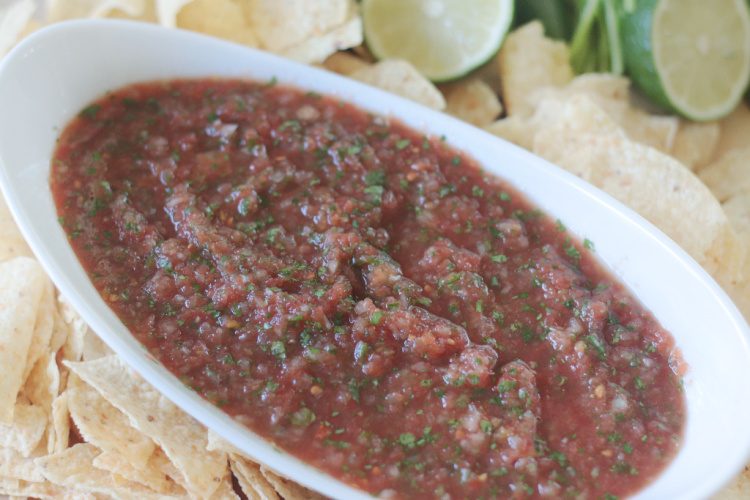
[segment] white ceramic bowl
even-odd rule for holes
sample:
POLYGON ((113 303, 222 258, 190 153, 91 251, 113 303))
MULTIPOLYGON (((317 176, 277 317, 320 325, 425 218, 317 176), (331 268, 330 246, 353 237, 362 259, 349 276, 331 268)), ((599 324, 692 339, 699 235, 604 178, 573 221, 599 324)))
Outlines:
POLYGON ((690 370, 684 382, 689 406, 684 448, 657 481, 634 497, 638 499, 705 499, 731 479, 747 460, 750 447, 750 358, 748 326, 722 290, 684 251, 638 215, 586 183, 521 149, 448 116, 353 81, 240 46, 196 34, 123 21, 74 21, 51 26, 32 35, 10 53, 0 67, 0 180, 4 194, 23 233, 54 282, 95 331, 129 364, 183 409, 263 463, 331 497, 349 500, 371 498, 277 450, 186 388, 151 358, 99 297, 71 249, 58 220, 48 184, 49 163, 58 133, 82 107, 106 92, 134 82, 177 77, 226 76, 266 80, 275 77, 281 82, 340 97, 372 111, 393 116, 428 134, 446 135, 449 143, 468 152, 488 170, 507 179, 555 218, 560 218, 572 232, 595 242, 598 255, 673 334, 690 370))

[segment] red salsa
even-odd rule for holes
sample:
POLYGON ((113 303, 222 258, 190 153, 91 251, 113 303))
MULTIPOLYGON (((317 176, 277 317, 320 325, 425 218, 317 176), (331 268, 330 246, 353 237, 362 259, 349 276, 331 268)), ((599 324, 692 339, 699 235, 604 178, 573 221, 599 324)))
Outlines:
POLYGON ((83 110, 61 134, 52 165, 51 183, 61 223, 95 286, 140 342, 183 383, 269 441, 352 485, 385 498, 423 499, 570 498, 611 500, 631 495, 652 481, 677 453, 685 420, 685 406, 672 338, 643 306, 595 260, 594 243, 573 238, 561 223, 542 214, 507 183, 484 172, 469 156, 448 146, 444 138, 426 137, 387 117, 373 115, 336 99, 269 83, 209 79, 138 84, 111 93, 83 110))

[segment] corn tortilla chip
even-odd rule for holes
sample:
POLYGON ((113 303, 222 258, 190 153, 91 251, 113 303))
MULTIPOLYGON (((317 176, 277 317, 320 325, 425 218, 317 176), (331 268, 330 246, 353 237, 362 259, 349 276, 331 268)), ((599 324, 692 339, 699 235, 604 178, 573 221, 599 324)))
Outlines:
POLYGON ((320 0, 313 2, 306 0, 247 0, 244 4, 247 14, 252 20, 252 25, 258 36, 262 47, 272 52, 279 52, 299 44, 312 37, 320 35, 342 25, 352 17, 352 12, 356 7, 351 0, 320 0))
POLYGON ((34 461, 35 458, 46 454, 46 447, 40 445, 29 457, 25 457, 19 452, 12 448, 4 447, 0 448, 0 477, 11 478, 28 482, 44 482, 45 478, 39 471, 34 461))
POLYGON ((93 460, 93 465, 98 468, 119 475, 127 480, 139 483, 159 493, 167 493, 177 485, 162 471, 163 464, 169 461, 164 452, 157 448, 151 456, 146 467, 142 469, 137 469, 128 462, 115 453, 103 452, 93 460))
POLYGON ((0 366, 6 370, 0 380, 0 424, 9 424, 13 423, 14 406, 18 393, 23 384, 26 371, 26 361, 34 331, 38 311, 47 278, 39 264, 33 260, 23 256, 0 264, 0 366))
POLYGON ((478 127, 483 127, 493 122, 502 112, 502 106, 495 92, 483 81, 477 78, 470 78, 453 83, 440 86, 446 100, 446 112, 451 115, 478 127))
POLYGON ((673 147, 676 135, 679 128, 679 120, 672 116, 656 116, 634 107, 629 98, 629 93, 630 82, 627 78, 608 74, 592 74, 579 75, 563 87, 546 86, 536 90, 527 97, 527 102, 537 111, 541 102, 556 99, 563 102, 576 95, 583 95, 595 102, 619 126, 623 129, 629 138, 646 145, 654 147, 664 152, 670 153, 673 147))
MULTIPOLYGON (((138 15, 131 15, 121 9, 115 8, 110 11, 106 16, 107 18, 124 19, 143 21, 143 22, 160 23, 156 11, 156 6, 154 0, 144 0, 144 10, 138 15)), ((85 495, 93 495, 90 493, 86 492, 85 495)))
POLYGON ((73 308, 63 295, 58 295, 58 301, 59 311, 63 320, 68 326, 68 334, 62 347, 63 351, 62 356, 64 360, 79 361, 82 357, 84 346, 84 337, 88 328, 86 324, 77 312, 73 308))
POLYGON ((36 3, 32 0, 21 0, 0 6, 0 60, 7 53, 20 37, 24 29, 27 25, 37 8, 36 3))
MULTIPOLYGON (((92 464, 101 451, 90 443, 79 443, 58 454, 37 458, 35 462, 42 474, 50 481, 61 486, 73 487, 95 493, 101 493, 117 499, 127 500, 146 499, 163 499, 164 496, 137 483, 126 481, 119 484, 113 478, 110 472, 99 469, 92 464)), ((180 495, 178 490, 169 496, 173 498, 190 498, 185 494, 180 495)))
POLYGON ((68 325, 64 320, 59 309, 59 301, 56 297, 55 306, 53 310, 53 328, 50 340, 49 351, 56 353, 64 346, 67 341, 70 334, 70 329, 68 325))
POLYGON ((87 383, 98 390, 101 395, 114 406, 127 415, 132 426, 146 435, 161 447, 173 463, 184 475, 189 491, 205 498, 210 496, 216 491, 221 480, 225 475, 228 463, 226 454, 214 451, 206 451, 207 438, 206 431, 201 425, 153 388, 126 366, 122 360, 115 356, 108 356, 91 361, 75 363, 65 361, 66 365, 87 383))
POLYGON ((733 149, 724 154, 720 159, 708 166, 702 169, 698 173, 699 177, 711 190, 720 201, 725 201, 739 194, 750 192, 750 146, 733 149))
POLYGON ((244 456, 244 453, 238 448, 224 439, 215 432, 209 429, 207 433, 207 444, 206 449, 210 451, 218 451, 230 454, 235 454, 240 456, 244 456))
MULTIPOLYGON (((178 20, 178 15, 185 6, 193 2, 195 0, 154 0, 154 7, 156 20, 160 25, 171 28, 177 27, 179 23, 178 20)), ((196 11, 201 13, 203 17, 211 17, 206 10, 204 6, 203 8, 196 9, 196 11)), ((221 2, 215 2, 218 4, 221 2)))
POLYGON ((227 470, 227 474, 220 483, 218 488, 212 495, 209 500, 240 500, 240 496, 234 491, 234 487, 232 481, 232 477, 229 468, 227 470))
POLYGON ((45 352, 36 362, 33 369, 28 377, 22 390, 22 394, 34 405, 43 409, 45 413, 50 414, 53 401, 59 395, 60 381, 60 375, 56 360, 50 353, 45 352))
POLYGON ((733 196, 722 204, 724 210, 730 220, 732 225, 741 237, 750 241, 750 193, 746 192, 733 196))
POLYGON ((720 125, 716 122, 707 122, 699 123, 682 120, 674 139, 674 144, 670 153, 674 157, 684 165, 694 171, 699 170, 709 163, 712 158, 720 137, 720 125))
POLYGON ((371 63, 360 57, 349 52, 343 51, 332 53, 323 63, 323 67, 338 74, 347 75, 357 70, 365 68, 371 65, 371 63))
POLYGON ((750 497, 750 468, 746 467, 735 480, 719 492, 713 496, 712 496, 710 500, 745 500, 750 497))
POLYGON ((24 239, 21 233, 12 217, 11 212, 0 194, 0 262, 6 261, 19 256, 32 257, 34 256, 24 239))
POLYGON ((48 352, 53 330, 54 324, 55 292, 51 281, 47 277, 44 281, 44 286, 42 296, 38 308, 36 321, 27 357, 26 364, 23 374, 23 379, 26 380, 38 359, 48 352))
POLYGON ((709 265, 716 240, 724 235, 729 222, 720 205, 711 193, 691 171, 672 158, 656 150, 629 140, 620 133, 591 133, 591 121, 586 121, 593 102, 575 95, 567 103, 556 124, 538 132, 535 138, 534 152, 571 171, 623 202, 662 230, 701 264, 709 265))
POLYGON ((712 161, 716 161, 729 151, 736 148, 742 148, 748 146, 748 139, 750 136, 750 108, 747 103, 741 102, 733 113, 723 119, 719 122, 720 130, 720 136, 712 157, 712 161))
MULTIPOLYGON (((0 478, 0 495, 4 494, 11 495, 13 499, 18 497, 22 498, 26 497, 48 499, 56 499, 64 498, 67 492, 66 489, 48 481, 40 483, 36 482, 29 482, 21 480, 4 478, 0 478)), ((83 498, 70 497, 79 500, 83 498)))
POLYGON ((83 337, 83 343, 82 360, 87 361, 96 359, 114 354, 114 352, 89 328, 87 328, 83 337))
POLYGON ((565 43, 544 38, 542 23, 534 21, 508 34, 501 48, 497 58, 500 68, 504 105, 509 115, 531 116, 533 109, 532 105, 527 102, 527 98, 537 89, 548 86, 562 87, 572 80, 573 72, 569 62, 568 50, 565 43))
POLYGON ((23 457, 30 457, 41 441, 47 428, 48 417, 43 408, 31 405, 28 401, 21 398, 14 406, 14 422, 12 425, 0 424, 0 446, 16 449, 23 457))
POLYGON ((70 19, 104 17, 113 9, 118 9, 134 17, 141 15, 144 9, 144 0, 77 0, 74 2, 63 0, 57 0, 50 3, 47 14, 47 20, 50 22, 56 22, 70 19))
POLYGON ((286 48, 279 52, 281 56, 298 62, 307 63, 321 63, 332 54, 339 50, 346 49, 361 44, 363 40, 362 27, 362 22, 360 17, 356 16, 341 25, 336 27, 325 33, 313 36, 304 41, 299 44, 286 48))
POLYGON ((48 417, 47 426, 47 440, 46 447, 49 453, 54 452, 56 439, 56 429, 52 417, 53 404, 59 393, 60 387, 60 374, 56 360, 54 356, 45 352, 36 363, 22 390, 22 394, 35 406, 41 408, 48 417))
POLYGON ((52 424, 54 431, 54 436, 53 447, 51 453, 59 453, 67 449, 69 444, 70 426, 70 418, 68 400, 68 393, 67 390, 54 399, 52 406, 52 424))
POLYGON ((161 24, 168 25, 172 22, 172 18, 176 15, 176 26, 214 36, 253 47, 259 47, 259 40, 248 20, 240 3, 232 0, 195 0, 187 2, 183 0, 157 2, 157 11, 161 24), (165 19, 165 14, 158 10, 167 3, 171 9, 180 6, 171 16, 169 23, 165 19))
POLYGON ((325 497, 273 472, 261 465, 260 470, 263 475, 279 494, 282 497, 286 500, 326 500, 325 497))
POLYGON ((370 66, 355 71, 348 76, 352 78, 438 110, 443 110, 446 104, 444 98, 437 88, 423 76, 409 63, 403 60, 387 59, 370 66))
POLYGON ((97 446, 103 451, 117 455, 136 469, 144 469, 155 448, 153 441, 131 426, 127 416, 104 399, 98 391, 85 383, 77 376, 71 375, 68 380, 68 402, 70 414, 82 437, 87 441, 97 446))
POLYGON ((262 473, 259 465, 238 455, 233 455, 230 455, 230 462, 231 468, 243 492, 251 500, 278 500, 278 495, 274 487, 262 473))
POLYGON ((536 133, 536 127, 528 120, 524 119, 519 116, 508 116, 510 117, 498 120, 484 127, 484 130, 530 151, 533 147, 533 140, 536 133))

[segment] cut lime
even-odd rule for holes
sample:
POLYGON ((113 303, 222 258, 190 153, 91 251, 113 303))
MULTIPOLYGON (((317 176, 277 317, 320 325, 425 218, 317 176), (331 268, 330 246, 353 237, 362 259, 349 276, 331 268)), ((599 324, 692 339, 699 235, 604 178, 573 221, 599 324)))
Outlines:
POLYGON ((639 0, 634 10, 624 15, 622 21, 623 50, 627 71, 639 88, 655 102, 690 119, 701 121, 717 119, 730 113, 739 102, 750 81, 750 10, 745 0, 639 0))
POLYGON ((397 58, 409 61, 426 77, 434 81, 447 81, 462 76, 484 63, 495 54, 502 44, 513 17, 513 0, 363 0, 361 6, 365 39, 369 48, 377 59, 397 58))

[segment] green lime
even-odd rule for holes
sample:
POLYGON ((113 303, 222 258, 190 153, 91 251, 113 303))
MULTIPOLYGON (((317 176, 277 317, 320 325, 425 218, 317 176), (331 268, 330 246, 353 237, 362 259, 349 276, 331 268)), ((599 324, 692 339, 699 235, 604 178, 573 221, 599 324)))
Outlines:
POLYGON ((397 58, 409 61, 427 78, 434 81, 446 81, 465 75, 491 58, 501 46, 513 18, 513 0, 362 0, 361 7, 365 40, 373 55, 379 59, 397 58))
POLYGON ((727 115, 737 106, 750 81, 750 10, 745 0, 639 0, 633 11, 624 14, 621 23, 624 58, 627 71, 637 86, 651 99, 665 108, 697 121, 713 120, 727 115))

